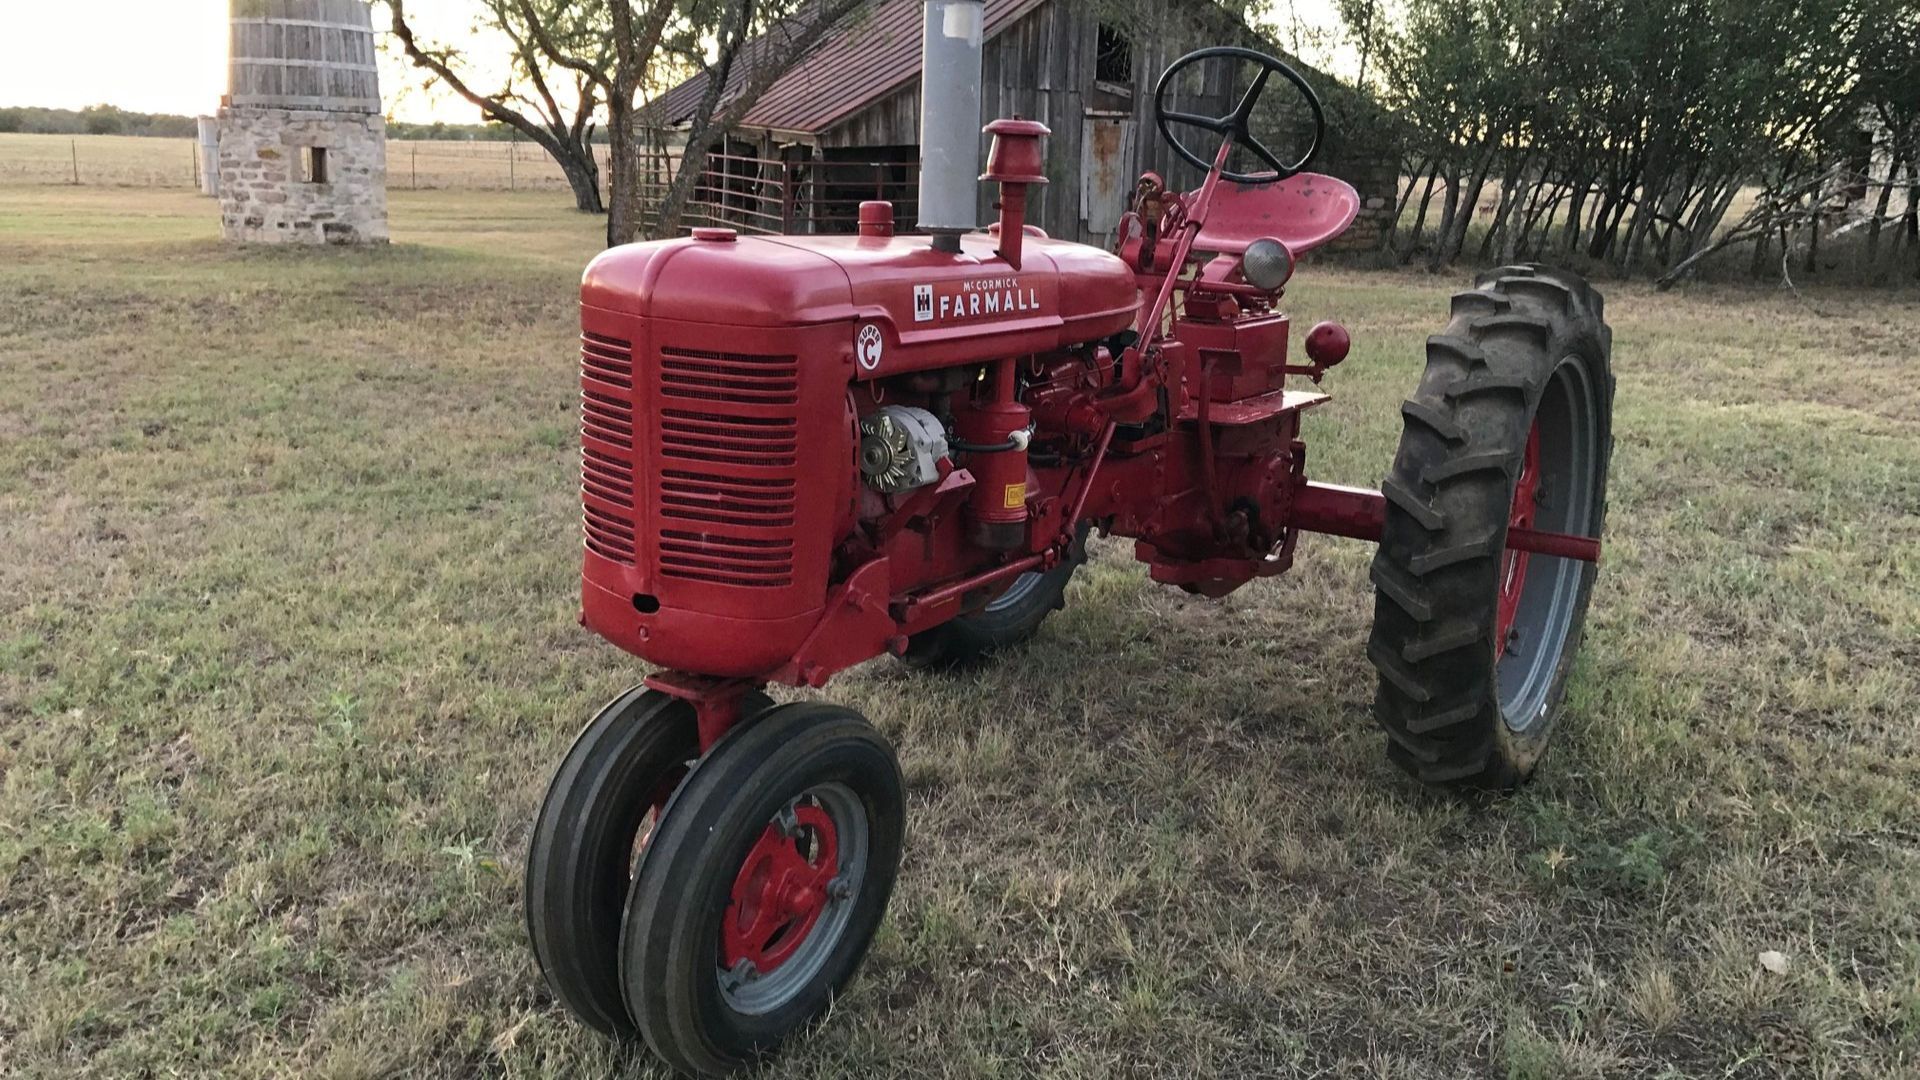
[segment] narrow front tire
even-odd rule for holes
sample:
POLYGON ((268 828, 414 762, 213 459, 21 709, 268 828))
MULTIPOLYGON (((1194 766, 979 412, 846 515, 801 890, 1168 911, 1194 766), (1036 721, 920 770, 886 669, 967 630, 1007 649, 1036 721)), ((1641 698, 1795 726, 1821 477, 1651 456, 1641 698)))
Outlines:
POLYGON ((628 899, 621 962, 628 1010, 647 1042, 666 1064, 692 1075, 723 1077, 774 1054, 787 1038, 823 1014, 858 969, 882 920, 897 875, 904 837, 904 783, 891 746, 856 713, 824 704, 782 707, 716 745, 677 795, 645 854, 628 899))

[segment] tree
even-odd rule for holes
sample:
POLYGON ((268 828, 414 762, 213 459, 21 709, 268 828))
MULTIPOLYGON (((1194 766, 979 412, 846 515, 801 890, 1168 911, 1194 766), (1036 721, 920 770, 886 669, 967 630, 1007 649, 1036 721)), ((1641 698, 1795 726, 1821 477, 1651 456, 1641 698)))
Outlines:
POLYGON ((1836 171, 1869 137, 1891 153, 1868 224, 1844 226, 1860 233, 1872 265, 1902 167, 1913 168, 1901 101, 1912 101, 1915 7, 1910 0, 1573 0, 1406 0, 1390 5, 1341 0, 1349 24, 1373 27, 1364 46, 1382 95, 1410 124, 1407 203, 1415 211, 1412 233, 1398 238, 1406 259, 1422 253, 1436 270, 1462 257, 1475 228, 1480 259, 1584 258, 1622 272, 1670 272, 1741 241, 1754 242, 1756 269, 1773 265, 1764 248, 1771 241, 1802 244, 1807 268, 1840 214, 1831 192, 1862 190, 1859 164, 1836 171), (1762 212, 1722 228, 1737 195, 1752 188, 1762 212), (1438 229, 1428 231, 1429 205, 1437 198, 1438 229))
POLYGON ((612 170, 608 244, 638 240, 644 232, 645 210, 641 169, 641 94, 668 88, 682 78, 705 72, 708 90, 689 123, 684 163, 656 214, 655 235, 676 233, 707 156, 775 81, 798 64, 831 28, 869 2, 858 0, 510 0, 530 42, 544 60, 595 88, 607 111, 612 170), (558 12, 592 32, 555 33, 558 12))
POLYGON ((596 0, 481 0, 485 13, 476 29, 487 29, 507 39, 513 67, 500 88, 490 91, 477 90, 463 70, 467 65, 463 49, 423 43, 409 21, 404 0, 388 0, 391 31, 410 61, 481 110, 484 118, 510 126, 543 148, 563 169, 581 212, 604 213, 598 162, 593 149, 594 119, 601 102, 601 84, 580 71, 562 73, 551 70, 546 43, 588 58, 582 64, 605 66, 611 56, 602 33, 603 6, 596 0), (554 85, 564 76, 572 85, 560 84, 566 92, 565 101, 554 85))
POLYGON ((121 134, 125 131, 125 115, 116 107, 106 104, 88 106, 80 112, 86 135, 98 135, 121 134))

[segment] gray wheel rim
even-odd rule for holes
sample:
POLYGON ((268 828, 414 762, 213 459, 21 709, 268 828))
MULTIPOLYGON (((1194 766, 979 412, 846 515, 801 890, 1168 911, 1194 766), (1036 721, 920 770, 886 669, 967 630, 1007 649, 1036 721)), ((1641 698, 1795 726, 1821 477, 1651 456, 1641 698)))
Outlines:
MULTIPOLYGON (((1553 688, 1573 634, 1590 567, 1577 561, 1534 555, 1528 562, 1524 588, 1513 626, 1518 636, 1499 661, 1497 674, 1501 709, 1510 730, 1521 735, 1532 730, 1546 719, 1553 688)), ((1600 459, 1598 398, 1589 366, 1577 356, 1568 356, 1557 366, 1542 399, 1537 419, 1541 432, 1540 467, 1544 495, 1537 509, 1535 529, 1584 536, 1593 536, 1599 518, 1597 463, 1600 459)))
POLYGON ((1037 572, 1029 572, 1019 576, 1008 589, 982 610, 996 613, 1010 609, 1019 605, 1040 588, 1045 579, 1045 574, 1037 572))
POLYGON ((835 881, 845 886, 833 896, 798 951, 772 973, 741 972, 715 966, 720 990, 726 1004, 741 1015, 762 1016, 779 1010, 799 997, 821 972, 841 944, 864 885, 869 860, 870 832, 865 805, 857 793, 842 783, 831 783, 812 788, 788 804, 788 809, 810 801, 825 811, 835 828, 839 866, 835 881))

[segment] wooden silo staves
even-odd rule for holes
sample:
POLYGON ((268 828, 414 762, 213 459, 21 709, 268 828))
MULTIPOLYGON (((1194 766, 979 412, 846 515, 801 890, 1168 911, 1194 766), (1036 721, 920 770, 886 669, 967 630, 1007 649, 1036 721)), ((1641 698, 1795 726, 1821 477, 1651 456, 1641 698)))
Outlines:
POLYGON ((384 242, 387 238, 385 137, 370 7, 364 0, 231 0, 230 90, 220 116, 220 187, 225 232, 228 238, 255 242, 328 243, 384 242))

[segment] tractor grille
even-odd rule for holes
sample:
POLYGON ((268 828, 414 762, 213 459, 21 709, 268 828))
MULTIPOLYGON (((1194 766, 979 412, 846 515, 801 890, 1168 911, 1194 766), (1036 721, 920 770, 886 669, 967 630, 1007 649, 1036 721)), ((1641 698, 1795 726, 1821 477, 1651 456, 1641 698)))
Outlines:
POLYGON ((586 333, 582 347, 582 416, 583 454, 582 479, 586 544, 591 551, 626 566, 636 564, 637 536, 635 521, 635 428, 632 402, 633 368, 631 343, 586 333))
POLYGON ((664 577, 737 587, 780 588, 793 581, 798 450, 798 367, 796 357, 738 355, 664 348, 657 371, 662 410, 659 431, 657 491, 660 502, 660 566, 664 577))

